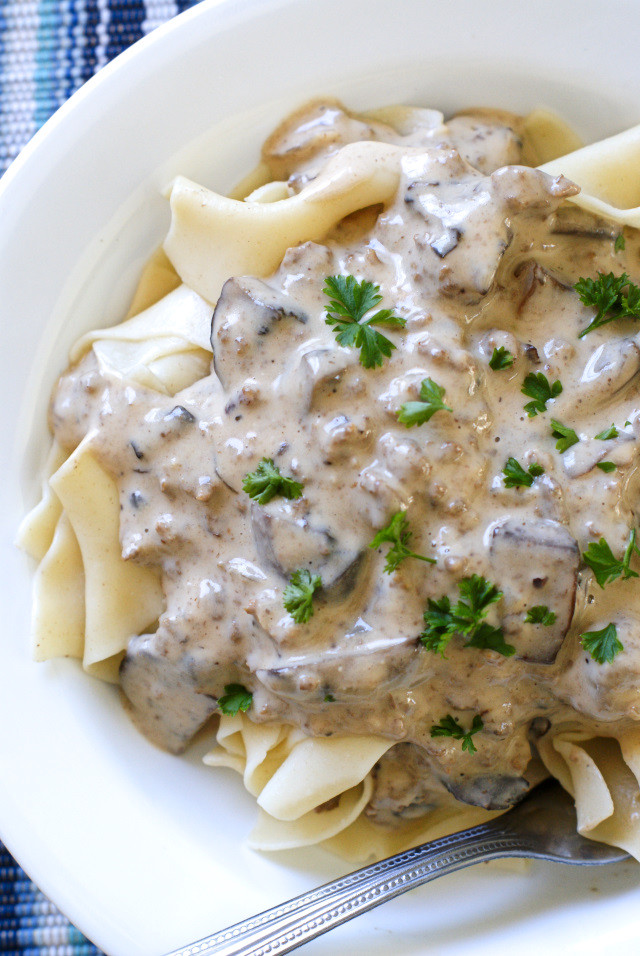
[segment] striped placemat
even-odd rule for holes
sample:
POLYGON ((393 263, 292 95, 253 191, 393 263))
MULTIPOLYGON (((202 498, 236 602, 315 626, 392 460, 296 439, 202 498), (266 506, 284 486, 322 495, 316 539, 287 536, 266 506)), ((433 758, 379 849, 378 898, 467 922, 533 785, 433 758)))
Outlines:
POLYGON ((66 99, 99 69, 124 49, 162 23, 183 10, 195 4, 198 0, 0 0, 0 175, 33 134, 66 99))
MULTIPOLYGON (((0 0, 0 175, 37 130, 68 97, 113 57, 159 25, 194 4, 198 0, 0 0)), ((0 843, 0 953, 6 956, 101 956, 101 952, 74 927, 39 890, 0 843)))

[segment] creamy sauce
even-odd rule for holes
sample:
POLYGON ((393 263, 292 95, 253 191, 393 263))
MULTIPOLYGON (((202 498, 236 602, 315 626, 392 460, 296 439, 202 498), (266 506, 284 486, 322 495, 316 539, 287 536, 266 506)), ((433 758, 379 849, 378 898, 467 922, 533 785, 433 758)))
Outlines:
POLYGON ((572 288, 579 277, 612 272, 640 277, 639 237, 627 229, 625 251, 614 249, 620 230, 563 202, 576 188, 523 165, 519 118, 499 112, 476 111, 440 124, 439 114, 424 109, 400 134, 378 119, 363 123, 329 102, 301 110, 269 138, 263 155, 273 174, 298 191, 347 142, 374 139, 406 146, 400 189, 393 204, 352 215, 322 242, 290 248, 277 272, 267 279, 230 278, 212 316, 212 374, 172 399, 101 373, 91 352, 61 378, 51 406, 51 425, 58 440, 69 450, 94 430, 93 450, 120 486, 122 555, 161 570, 167 605, 154 634, 132 637, 121 671, 123 690, 137 724, 154 742, 178 753, 213 713, 226 684, 239 682, 254 693, 250 719, 298 724, 308 735, 380 734, 398 742, 379 763, 369 814, 383 822, 420 814, 453 798, 497 809, 517 800, 535 777, 535 737, 553 728, 623 727, 640 718, 640 607, 636 580, 616 581, 600 589, 580 554, 603 535, 620 558, 635 521, 640 406, 637 391, 640 339, 631 319, 577 337, 593 316, 572 288), (379 369, 362 368, 357 349, 340 347, 326 320, 325 277, 343 273, 379 284, 385 307, 407 320, 405 329, 384 330, 397 348, 379 369), (517 650, 511 658, 452 639, 443 658, 418 642, 428 599, 459 598, 458 582, 473 574, 482 575, 505 594, 486 617, 517 650), (265 457, 304 485, 303 497, 258 505, 242 490, 242 480, 265 457), (388 546, 369 548, 374 535, 401 509, 407 512, 413 550, 436 560, 433 565, 408 557, 392 575, 383 572, 388 546), (297 569, 308 569, 323 578, 309 623, 297 624, 283 607, 283 589, 297 569), (443 387, 451 412, 439 411, 424 425, 408 428, 397 421, 400 405, 416 399, 427 376, 443 387), (624 649, 611 664, 598 665, 582 647, 578 635, 614 622, 624 649), (531 371, 562 382, 563 391, 536 418, 527 416, 521 386, 531 371), (431 737, 431 727, 449 713, 467 728, 476 714, 484 721, 470 754, 453 738, 431 737), (506 488, 502 471, 509 457, 545 468, 530 487, 506 488), (575 430, 581 441, 560 454, 550 424, 552 417, 575 430), (528 608, 546 604, 557 616, 552 626, 523 623, 528 608), (488 361, 500 345, 514 354, 513 366, 494 372, 488 361), (594 438, 614 422, 620 435, 611 441, 594 438), (610 473, 595 467, 602 459, 617 464, 610 473))

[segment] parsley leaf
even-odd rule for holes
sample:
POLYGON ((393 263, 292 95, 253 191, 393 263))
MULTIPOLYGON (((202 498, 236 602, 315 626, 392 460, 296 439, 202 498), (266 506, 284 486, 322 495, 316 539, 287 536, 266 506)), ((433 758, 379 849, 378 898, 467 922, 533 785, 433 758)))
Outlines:
POLYGON ((630 533, 624 556, 621 561, 615 558, 607 541, 601 537, 598 543, 591 542, 582 556, 584 561, 592 570, 600 587, 604 588, 606 584, 613 581, 622 576, 623 580, 639 577, 638 573, 630 569, 630 562, 634 552, 640 555, 640 549, 635 545, 636 532, 634 528, 630 533))
POLYGON ((624 273, 616 277, 613 272, 606 274, 598 273, 598 279, 580 278, 574 287, 584 305, 595 308, 596 315, 589 325, 579 333, 579 339, 591 331, 619 318, 640 318, 640 288, 630 281, 628 275, 624 273))
POLYGON ((619 435, 619 431, 613 423, 609 428, 602 431, 595 436, 596 439, 601 440, 609 440, 617 438, 619 435))
POLYGON ((477 749, 471 737, 483 728, 483 721, 479 715, 474 716, 470 729, 466 732, 457 720, 455 720, 450 714, 445 717, 441 719, 438 724, 432 725, 430 733, 432 738, 441 737, 451 737, 462 742, 462 751, 466 750, 471 754, 475 753, 477 749))
POLYGON ((367 369, 382 365, 385 356, 389 357, 396 346, 383 334, 371 326, 380 325, 391 327, 405 327, 406 320, 393 314, 392 310, 384 309, 365 319, 366 313, 372 310, 382 299, 378 286, 366 280, 358 281, 351 275, 326 277, 323 292, 329 297, 330 306, 327 312, 326 324, 334 327, 338 344, 360 349, 360 363, 367 369))
POLYGON ((420 394, 420 401, 413 401, 402 404, 398 412, 398 420, 407 427, 418 425, 428 422, 436 412, 442 410, 452 412, 452 409, 443 402, 446 389, 438 385, 430 378, 422 379, 420 394))
POLYGON ((435 565, 436 560, 419 554, 410 550, 408 544, 412 534, 408 527, 408 520, 404 511, 398 511, 392 517, 388 525, 377 533, 369 546, 374 549, 379 547, 384 543, 391 543, 392 547, 388 550, 384 571, 389 574, 396 570, 400 563, 407 557, 412 557, 435 565))
POLYGON ((489 362, 490 368, 495 371, 504 370, 512 366, 514 362, 513 354, 508 350, 502 346, 498 347, 494 347, 493 353, 489 362))
POLYGON ((538 605, 530 608, 527 612, 524 619, 525 623, 542 624, 545 626, 550 626, 556 621, 557 615, 546 606, 542 605, 538 605))
POLYGON ((555 447, 561 453, 565 451, 570 447, 579 442, 580 439, 574 430, 564 425, 555 419, 551 419, 551 428, 552 436, 558 439, 555 447))
POLYGON ((542 371, 537 373, 529 373, 525 378, 521 390, 523 394, 533 399, 533 401, 528 403, 524 406, 524 410, 527 411, 529 417, 535 417, 538 413, 542 413, 546 411, 546 403, 550 400, 555 398, 563 391, 561 382, 557 379, 552 385, 542 371))
POLYGON ((515 458, 510 457, 507 461, 502 471, 504 478, 505 487, 510 488, 521 486, 530 487, 533 483, 534 479, 544 473, 544 469, 538 463, 532 463, 526 472, 515 458))
POLYGON ((279 495, 290 500, 302 496, 303 484, 291 478, 282 475, 272 459, 262 458, 255 471, 247 474, 242 481, 243 490, 253 499, 263 506, 273 498, 279 495))
POLYGON ((316 574, 312 575, 307 569, 294 571, 283 593, 283 603, 285 608, 291 615, 296 623, 306 623, 313 614, 313 596, 315 591, 322 586, 321 577, 316 574))
POLYGON ((501 628, 495 627, 486 622, 480 623, 464 646, 467 647, 475 647, 481 649, 490 649, 506 657, 509 657, 515 654, 516 648, 505 642, 503 632, 501 628))
POLYGON ((466 646, 491 649, 510 657, 516 650, 504 642, 502 630, 494 627, 483 620, 492 604, 498 602, 503 596, 501 590, 481 576, 475 574, 460 581, 458 585, 461 597, 454 606, 446 595, 437 600, 428 599, 428 608, 423 615, 426 626, 419 638, 424 647, 443 656, 447 645, 455 633, 468 638, 466 646))
POLYGON ((616 470, 616 464, 610 461, 602 461, 595 464, 601 470, 606 473, 610 473, 616 470))
POLYGON ((218 698, 217 705, 222 713, 229 716, 235 716, 240 712, 244 712, 248 711, 252 704, 253 696, 242 684, 232 683, 224 686, 224 694, 218 698))
POLYGON ((614 248, 614 252, 624 251, 626 247, 626 242, 623 233, 619 233, 615 239, 614 248))
POLYGON ((624 648, 617 635, 617 630, 614 623, 609 623, 605 628, 595 631, 587 632, 580 635, 580 640, 582 645, 595 661, 600 664, 611 663, 617 654, 621 652, 624 648))

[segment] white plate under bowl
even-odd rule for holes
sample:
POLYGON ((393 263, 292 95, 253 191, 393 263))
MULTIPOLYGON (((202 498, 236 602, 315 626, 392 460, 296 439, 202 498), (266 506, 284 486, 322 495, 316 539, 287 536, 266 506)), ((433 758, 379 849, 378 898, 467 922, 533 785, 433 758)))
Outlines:
MULTIPOLYGON (((120 319, 143 260, 161 240, 169 215, 158 191, 178 171, 223 191, 255 164, 261 139, 285 112, 316 94, 337 95, 355 109, 398 101, 450 109, 471 105, 493 105, 525 111, 541 104, 561 111, 588 140, 640 122, 640 11, 635 0, 539 0, 527 4, 504 0, 459 0, 454 4, 421 0, 206 0, 103 69, 36 137, 0 183, 1 432, 2 475, 0 604, 4 621, 0 646, 0 834, 25 868, 80 928, 111 956, 156 956, 345 871, 343 865, 320 850, 260 856, 242 843, 254 819, 253 803, 231 771, 212 771, 199 764, 199 754, 177 759, 152 748, 129 724, 112 689, 89 679, 68 661, 34 665, 28 655, 31 566, 13 546, 19 516, 38 498, 37 474, 46 449, 46 399, 71 343, 81 331, 120 319)), ((309 954, 480 956, 499 953, 601 953, 637 951, 640 870, 630 862, 598 871, 536 865, 526 875, 481 869, 468 870, 397 900, 308 945, 309 954)))

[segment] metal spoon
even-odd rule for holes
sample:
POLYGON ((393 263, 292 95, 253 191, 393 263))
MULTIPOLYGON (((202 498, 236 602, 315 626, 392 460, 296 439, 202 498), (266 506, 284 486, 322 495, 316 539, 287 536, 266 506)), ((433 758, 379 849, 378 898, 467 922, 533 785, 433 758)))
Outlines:
POLYGON ((598 865, 623 860, 629 856, 625 851, 586 839, 577 833, 575 811, 571 797, 554 781, 549 780, 539 785, 518 805, 502 816, 487 823, 416 847, 361 869, 182 948, 173 951, 166 956, 262 956, 287 953, 338 925, 414 887, 473 864, 505 857, 533 858, 576 865, 598 865))

